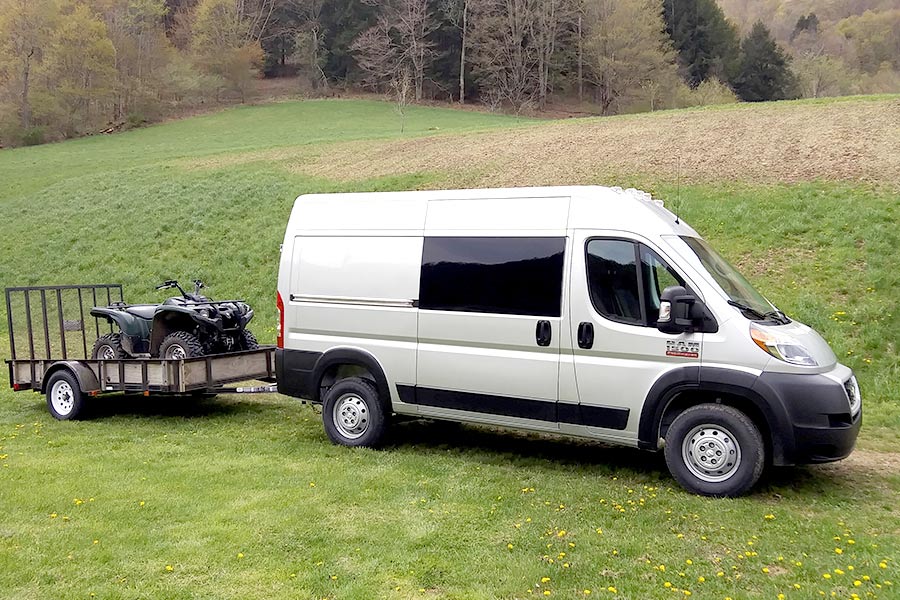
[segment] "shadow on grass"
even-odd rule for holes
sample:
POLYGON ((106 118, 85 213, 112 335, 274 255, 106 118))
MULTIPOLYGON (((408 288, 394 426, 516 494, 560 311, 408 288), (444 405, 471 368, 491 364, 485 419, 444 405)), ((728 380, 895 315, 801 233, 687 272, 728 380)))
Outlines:
POLYGON ((113 417, 155 417, 189 419, 203 418, 204 419, 233 417, 239 415, 259 415, 268 413, 274 408, 250 400, 218 397, 214 396, 168 395, 145 396, 129 394, 111 394, 88 399, 80 419, 85 420, 98 420, 113 417))
POLYGON ((562 469, 575 473, 614 476, 624 468, 654 480, 669 478, 663 455, 626 447, 610 445, 599 442, 539 433, 529 433, 477 425, 466 425, 442 421, 410 420, 398 424, 392 429, 389 441, 385 448, 392 451, 405 451, 442 457, 453 456, 474 457, 487 464, 517 467, 562 469))

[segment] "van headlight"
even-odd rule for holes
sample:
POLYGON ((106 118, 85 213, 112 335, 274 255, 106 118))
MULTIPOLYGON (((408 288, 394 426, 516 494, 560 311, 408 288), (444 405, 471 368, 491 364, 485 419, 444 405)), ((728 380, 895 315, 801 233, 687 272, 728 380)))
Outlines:
POLYGON ((750 336, 757 346, 775 358, 792 364, 815 367, 819 365, 810 353, 798 340, 787 334, 765 328, 754 323, 750 323, 750 336))

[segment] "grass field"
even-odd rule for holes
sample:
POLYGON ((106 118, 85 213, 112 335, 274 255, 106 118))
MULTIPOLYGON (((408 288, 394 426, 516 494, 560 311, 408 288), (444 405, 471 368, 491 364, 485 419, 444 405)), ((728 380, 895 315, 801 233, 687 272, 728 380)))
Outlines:
POLYGON ((775 470, 749 498, 714 501, 685 494, 670 478, 660 457, 594 444, 435 423, 403 423, 383 451, 350 450, 329 444, 315 411, 286 398, 225 396, 200 402, 109 397, 93 402, 89 420, 56 423, 38 395, 0 390, 0 598, 570 598, 795 598, 900 597, 900 522, 895 501, 900 490, 900 276, 894 264, 900 244, 900 173, 893 171, 900 137, 900 98, 884 98, 795 103, 548 123, 451 110, 409 108, 403 136, 391 104, 357 101, 319 101, 237 109, 122 134, 0 153, 0 286, 121 281, 131 302, 161 299, 151 286, 169 277, 205 279, 212 297, 242 295, 258 309, 254 330, 264 342, 274 340, 274 290, 278 249, 293 198, 304 192, 566 183, 637 185, 660 196, 737 265, 784 311, 819 330, 860 377, 866 414, 858 452, 836 465, 775 470), (706 126, 709 136, 653 146, 646 136, 706 126), (734 147, 740 140, 767 153, 757 161, 734 147), (816 168, 808 149, 818 146, 829 169, 816 168), (774 165, 769 178, 759 175, 765 161, 774 165))

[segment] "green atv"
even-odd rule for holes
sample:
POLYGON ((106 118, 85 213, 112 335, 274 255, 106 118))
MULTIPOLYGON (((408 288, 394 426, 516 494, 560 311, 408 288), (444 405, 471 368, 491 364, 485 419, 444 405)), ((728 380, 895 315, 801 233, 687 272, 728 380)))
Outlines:
POLYGON ((182 295, 168 298, 161 304, 144 304, 132 305, 120 302, 107 306, 91 308, 90 315, 104 319, 118 327, 119 332, 100 336, 93 345, 92 359, 109 360, 135 358, 149 358, 180 359, 259 348, 256 338, 246 327, 254 313, 250 306, 240 300, 214 301, 199 294, 204 285, 199 279, 194 281, 194 293, 188 293, 174 280, 169 280, 156 287, 157 290, 177 288, 182 295))

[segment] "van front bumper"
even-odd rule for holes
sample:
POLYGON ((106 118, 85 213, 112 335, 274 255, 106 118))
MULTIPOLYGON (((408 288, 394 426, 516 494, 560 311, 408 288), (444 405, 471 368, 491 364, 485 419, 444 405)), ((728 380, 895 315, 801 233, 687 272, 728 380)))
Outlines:
POLYGON ((772 423, 773 445, 778 445, 780 452, 775 452, 775 464, 782 465, 820 463, 836 461, 847 457, 853 450, 862 422, 861 402, 851 413, 851 402, 846 383, 852 374, 840 379, 826 374, 810 375, 771 373, 761 373, 754 388, 773 406, 780 405, 783 409, 784 421, 772 423))

